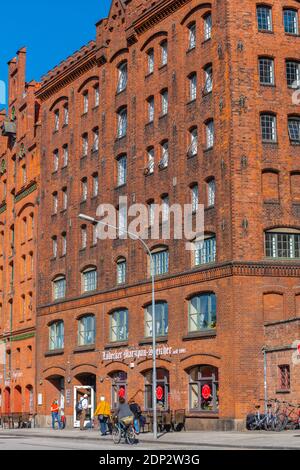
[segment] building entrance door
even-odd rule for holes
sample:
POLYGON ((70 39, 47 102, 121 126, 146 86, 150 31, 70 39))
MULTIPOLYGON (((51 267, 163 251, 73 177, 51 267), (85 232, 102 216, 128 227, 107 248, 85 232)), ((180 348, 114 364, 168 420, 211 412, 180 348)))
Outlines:
POLYGON ((94 416, 95 404, 95 389, 91 386, 75 386, 74 389, 74 428, 80 428, 80 413, 77 413, 76 409, 76 405, 85 394, 89 395, 88 396, 88 404, 89 406, 87 411, 86 418, 84 425, 84 427, 92 426, 94 416))

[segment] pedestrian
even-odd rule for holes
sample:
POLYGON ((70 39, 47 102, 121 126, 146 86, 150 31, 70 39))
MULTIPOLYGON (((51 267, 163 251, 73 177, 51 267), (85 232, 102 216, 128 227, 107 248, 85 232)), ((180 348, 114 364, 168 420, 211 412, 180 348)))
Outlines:
POLYGON ((116 411, 116 414, 118 418, 118 420, 127 426, 134 421, 134 415, 125 399, 126 398, 120 397, 119 400, 119 405, 116 411))
POLYGON ((88 395, 86 394, 82 397, 81 397, 78 408, 80 410, 81 408, 80 415, 80 430, 84 430, 85 422, 87 414, 88 406, 89 408, 88 399, 88 395))
POLYGON ((134 427, 137 435, 138 434, 140 433, 140 420, 142 413, 140 406, 136 403, 134 399, 131 399, 129 402, 129 407, 134 416, 134 427))
POLYGON ((51 405, 52 426, 52 429, 55 430, 55 422, 59 423, 58 424, 58 429, 60 429, 61 425, 60 427, 59 413, 59 409, 58 400, 54 400, 51 405))
POLYGON ((65 414, 63 409, 61 409, 60 418, 61 429, 65 429, 66 427, 66 419, 65 414))
POLYGON ((95 412, 95 416, 97 416, 99 421, 100 426, 101 436, 105 436, 107 433, 109 429, 109 425, 111 414, 110 404, 107 402, 104 396, 101 396, 95 412))

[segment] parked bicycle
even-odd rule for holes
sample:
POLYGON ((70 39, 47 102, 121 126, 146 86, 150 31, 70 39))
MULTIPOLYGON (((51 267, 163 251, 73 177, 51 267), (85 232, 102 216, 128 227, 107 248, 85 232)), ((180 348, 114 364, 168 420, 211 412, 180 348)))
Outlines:
MULTIPOLYGON (((261 410, 261 405, 255 405, 255 412, 247 416, 247 428, 250 430, 258 430, 275 431, 279 432, 284 430, 300 428, 300 404, 294 405, 288 402, 277 400, 279 399, 269 399, 265 407, 266 409, 263 413, 261 410)), ((265 402, 265 400, 261 398, 260 402, 265 402)))

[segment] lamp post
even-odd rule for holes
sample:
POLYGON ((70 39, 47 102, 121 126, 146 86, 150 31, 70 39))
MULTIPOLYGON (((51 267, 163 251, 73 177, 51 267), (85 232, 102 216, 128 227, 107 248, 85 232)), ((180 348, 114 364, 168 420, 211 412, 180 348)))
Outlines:
POLYGON ((152 380, 153 384, 152 391, 153 421, 153 428, 154 440, 157 440, 158 436, 157 431, 157 408, 156 397, 157 381, 156 352, 156 320, 155 297, 155 280, 154 265, 153 256, 150 250, 144 240, 140 237, 134 233, 124 229, 121 229, 114 225, 99 221, 94 218, 84 214, 79 214, 79 218, 83 220, 91 223, 94 225, 98 225, 98 224, 118 230, 131 236, 136 240, 140 241, 145 249, 149 255, 150 259, 151 280, 152 286, 152 343, 153 355, 152 359, 153 363, 153 376, 152 380))

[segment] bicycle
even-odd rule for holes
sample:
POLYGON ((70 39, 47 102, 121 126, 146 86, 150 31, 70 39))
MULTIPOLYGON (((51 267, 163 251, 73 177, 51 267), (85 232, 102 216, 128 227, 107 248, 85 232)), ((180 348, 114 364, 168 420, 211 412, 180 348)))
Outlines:
POLYGON ((113 442, 116 444, 120 444, 120 443, 123 437, 125 441, 127 444, 132 445, 136 442, 136 434, 133 422, 129 424, 125 424, 122 420, 116 420, 112 432, 113 442))
POLYGON ((276 420, 273 424, 273 430, 279 432, 289 429, 294 430, 299 427, 300 423, 300 416, 299 405, 294 405, 288 402, 281 402, 286 406, 278 415, 276 420))

